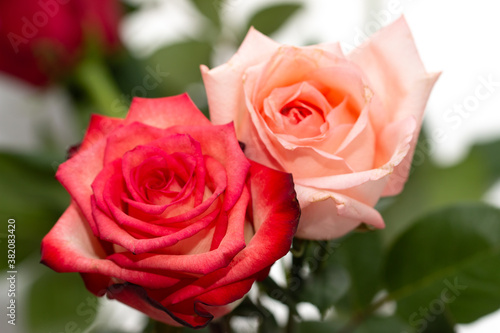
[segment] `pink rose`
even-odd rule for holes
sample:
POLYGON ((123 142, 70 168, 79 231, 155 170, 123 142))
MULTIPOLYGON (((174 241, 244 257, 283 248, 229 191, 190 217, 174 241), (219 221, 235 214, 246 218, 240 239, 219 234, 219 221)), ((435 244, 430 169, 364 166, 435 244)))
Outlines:
POLYGON ((266 165, 293 174, 297 196, 303 211, 296 236, 311 239, 329 239, 341 236, 363 223, 379 228, 384 227, 383 219, 373 207, 381 196, 394 195, 400 192, 407 178, 427 99, 439 74, 429 74, 424 69, 405 19, 401 18, 376 34, 355 52, 344 56, 338 43, 301 47, 282 45, 251 29, 238 51, 227 63, 211 70, 202 65, 202 72, 207 92, 211 118, 216 125, 234 121, 238 139, 245 143, 248 157, 266 165))
POLYGON ((299 213, 291 176, 248 160, 240 149, 232 124, 213 126, 185 95, 160 99, 135 99, 125 120, 94 115, 80 149, 59 168, 56 176, 71 195, 72 203, 42 242, 42 262, 58 272, 80 272, 88 290, 100 297, 105 294, 145 313, 154 319, 178 326, 203 327, 212 319, 228 313, 249 290, 253 282, 266 276, 271 265, 288 252, 297 225, 299 213))

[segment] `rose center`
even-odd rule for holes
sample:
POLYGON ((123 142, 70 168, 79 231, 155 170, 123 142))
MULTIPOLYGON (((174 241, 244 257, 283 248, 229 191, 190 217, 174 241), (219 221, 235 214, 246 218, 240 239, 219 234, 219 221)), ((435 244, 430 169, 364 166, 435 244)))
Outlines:
POLYGON ((284 116, 289 118, 289 122, 293 124, 297 124, 302 121, 306 117, 311 115, 312 113, 311 111, 303 107, 289 106, 287 106, 282 109, 281 109, 280 113, 284 116))
POLYGON ((164 188, 168 183, 168 182, 171 178, 171 174, 166 175, 165 172, 159 170, 155 170, 148 176, 151 177, 147 180, 146 185, 146 187, 153 190, 160 190, 164 188))
POLYGON ((281 108, 280 113, 283 119, 284 128, 286 133, 292 134, 299 138, 304 137, 311 137, 320 134, 320 127, 325 121, 322 110, 310 103, 301 100, 297 100, 287 104, 281 108))

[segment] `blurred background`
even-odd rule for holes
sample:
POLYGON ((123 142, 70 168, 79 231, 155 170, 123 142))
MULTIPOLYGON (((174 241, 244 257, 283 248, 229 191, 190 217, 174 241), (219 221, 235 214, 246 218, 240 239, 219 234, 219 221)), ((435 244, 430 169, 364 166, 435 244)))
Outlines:
MULTIPOLYGON (((388 227, 381 236, 387 246, 408 227, 409 221, 440 206, 465 200, 487 202, 500 208, 500 42, 498 38, 500 3, 492 0, 296 0, 292 1, 236 0, 149 0, 105 1, 68 9, 73 4, 66 1, 1 1, 0 8, 0 156, 0 213, 4 230, 0 230, 1 247, 6 253, 7 219, 16 219, 16 250, 18 317, 15 332, 141 332, 147 321, 142 315, 115 302, 96 298, 86 291, 77 274, 56 274, 39 263, 39 243, 69 204, 69 196, 53 177, 58 166, 66 159, 67 150, 81 140, 91 112, 99 112, 113 116, 124 116, 133 96, 148 97, 169 96, 187 91, 198 107, 206 113, 207 104, 199 70, 200 63, 212 67, 224 63, 236 50, 251 25, 279 42, 299 46, 324 42, 340 41, 345 52, 351 51, 379 29, 405 14, 423 61, 429 72, 442 71, 427 106, 423 133, 410 179, 402 195, 384 202, 380 207, 388 227), (63 11, 74 25, 62 34, 52 18, 58 18, 63 11), (51 38, 57 41, 57 49, 42 44, 51 38), (28 48, 38 41, 35 52, 26 56, 28 48), (13 35, 11 25, 20 31, 13 35)), ((500 316, 498 312, 469 324, 458 325, 456 332, 465 333, 499 332, 500 316)), ((0 303, 7 304, 6 262, 1 260, 0 303)), ((0 322, 0 332, 13 328, 3 318, 0 322)), ((306 316, 316 317, 315 309, 308 308, 306 316)))

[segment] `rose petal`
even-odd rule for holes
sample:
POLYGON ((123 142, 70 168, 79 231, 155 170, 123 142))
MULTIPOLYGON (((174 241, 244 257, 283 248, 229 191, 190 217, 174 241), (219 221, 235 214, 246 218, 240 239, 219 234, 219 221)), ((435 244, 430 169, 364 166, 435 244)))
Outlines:
MULTIPOLYGON (((357 51, 349 54, 348 58, 360 66, 366 74, 375 93, 380 99, 388 115, 387 122, 392 122, 412 116, 417 120, 415 134, 420 130, 422 116, 431 90, 440 73, 427 73, 418 54, 414 41, 405 18, 401 17, 394 23, 382 29, 371 37, 368 41, 360 46, 357 51)), ((393 176, 383 195, 395 195, 401 191, 408 174, 414 147, 418 136, 414 134, 414 140, 411 144, 412 148, 405 160, 394 172, 398 176, 393 176)))
MULTIPOLYGON (((133 255, 127 252, 114 254, 108 258, 118 263, 122 267, 134 270, 155 269, 153 270, 167 272, 172 271, 206 275, 218 269, 225 267, 230 264, 236 254, 238 254, 245 246, 245 242, 243 234, 246 208, 249 200, 249 196, 248 192, 244 191, 240 200, 231 211, 229 216, 222 212, 219 216, 215 224, 227 224, 227 230, 217 249, 208 252, 191 254, 179 254, 175 252, 171 255, 168 248, 162 250, 166 254, 155 254, 133 255)), ((182 253, 179 249, 177 252, 182 253)))
POLYGON ((103 158, 103 164, 105 165, 122 158, 125 153, 141 145, 146 145, 153 141, 161 138, 166 135, 165 130, 161 129, 138 122, 134 122, 121 127, 109 134, 107 138, 106 146, 103 158))
POLYGON ((273 133, 280 134, 287 138, 290 137, 291 140, 298 138, 311 137, 317 136, 321 134, 320 128, 325 121, 326 115, 330 109, 330 105, 323 95, 314 87, 306 82, 302 82, 293 85, 274 89, 268 97, 264 100, 263 111, 262 115, 267 122, 269 127, 273 133), (310 110, 310 114, 297 123, 288 121, 290 116, 283 114, 283 108, 289 104, 306 109, 310 110))
MULTIPOLYGON (((93 235, 87 223, 74 204, 71 204, 55 225, 42 241, 41 246, 41 262, 58 272, 71 272, 92 273, 92 275, 86 274, 87 279, 86 283, 93 283, 97 285, 107 282, 111 283, 112 279, 106 279, 106 277, 112 277, 137 283, 156 288, 169 286, 177 282, 179 279, 173 279, 166 276, 137 271, 128 271, 118 266, 110 260, 103 259, 106 255, 101 244, 93 235), (104 281, 97 281, 96 276, 101 276, 104 281)), ((102 295, 103 290, 96 290, 96 288, 90 288, 97 295, 102 295)))
MULTIPOLYGON (((398 163, 398 165, 395 169, 387 186, 383 194, 384 196, 395 195, 401 192, 408 177, 414 152, 417 142, 421 124, 417 119, 421 118, 414 118, 417 125, 413 133, 409 151, 402 162, 398 163)), ((431 74, 426 78, 415 83, 410 94, 401 106, 402 109, 418 108, 424 110, 427 101, 432 88, 439 76, 439 74, 431 74)))
POLYGON ((162 322, 172 326, 177 326, 179 327, 189 323, 180 321, 173 319, 176 318, 174 313, 164 307, 156 301, 149 297, 145 289, 140 286, 129 283, 117 284, 112 286, 107 290, 107 294, 110 299, 115 299, 145 314, 154 320, 162 322))
POLYGON ((370 169, 374 167, 375 147, 376 146, 374 131, 369 120, 369 103, 361 112, 356 122, 349 132, 336 152, 335 155, 343 159, 348 164, 350 168, 356 172, 370 169))
POLYGON ((186 326, 194 328, 200 328, 207 325, 213 317, 211 316, 189 316, 186 318, 189 322, 180 318, 180 315, 163 306, 158 302, 150 297, 143 287, 129 283, 113 285, 108 291, 108 297, 119 301, 146 314, 153 319, 174 326, 186 326))
POLYGON ((182 95, 162 98, 141 98, 135 97, 132 102, 131 106, 124 123, 129 124, 137 121, 147 125, 162 128, 166 128, 177 125, 210 125, 210 122, 198 109, 187 94, 180 94, 182 95))
POLYGON ((199 205, 203 198, 205 183, 204 181, 205 177, 203 158, 199 143, 195 141, 187 135, 183 134, 165 136, 146 145, 137 147, 125 153, 122 160, 123 166, 123 173, 128 189, 132 196, 136 201, 159 205, 169 205, 178 202, 188 194, 193 193, 195 205, 199 205), (183 178, 186 183, 179 191, 179 195, 176 198, 168 197, 161 191, 156 191, 150 190, 143 194, 137 193, 137 178, 136 172, 145 172, 145 170, 136 170, 137 167, 144 164, 148 157, 154 157, 161 158, 162 163, 157 162, 150 166, 154 170, 172 171, 174 176, 183 178), (147 193, 151 194, 145 201, 142 197, 147 193), (192 171, 186 174, 186 166, 192 171), (180 160, 176 161, 176 155, 180 160), (189 188, 190 192, 185 191, 189 188), (180 158, 185 155, 184 159, 180 158))
POLYGON ((65 187, 91 227, 95 235, 99 235, 92 214, 91 199, 92 193, 91 184, 102 169, 103 165, 102 160, 104 156, 105 144, 105 140, 100 140, 95 143, 88 146, 85 150, 81 150, 71 158, 59 166, 56 175, 56 179, 65 187))
POLYGON ((242 76, 246 68, 264 61, 278 49, 280 45, 251 27, 243 42, 235 55, 226 63, 220 66, 210 70, 204 65, 201 66, 202 77, 207 91, 207 96, 210 105, 218 105, 221 106, 210 110, 211 114, 211 120, 215 125, 226 124, 233 121, 239 134, 240 128, 248 126, 248 116, 244 110, 244 106, 240 101, 244 101, 243 92, 241 88, 242 76))
POLYGON ((373 207, 369 206, 347 196, 330 191, 313 189, 299 185, 296 185, 297 196, 302 208, 302 213, 296 237, 308 239, 323 240, 337 238, 356 228, 361 223, 365 223, 373 226, 377 228, 382 228, 385 226, 382 218, 378 212, 373 207))
MULTIPOLYGON (((260 112, 265 98, 271 94, 272 90, 278 87, 284 87, 306 81, 320 89, 316 84, 321 84, 321 81, 314 80, 315 75, 320 75, 321 71, 316 71, 323 67, 332 67, 336 68, 346 65, 347 61, 332 54, 315 49, 281 46, 274 55, 261 64, 247 68, 245 72, 244 88, 245 94, 251 101, 256 110, 260 112)), ((342 98, 338 103, 342 102, 342 98)))
MULTIPOLYGON (((227 285, 244 280, 256 274, 265 269, 271 266, 275 261, 283 256, 289 251, 292 239, 298 222, 299 206, 296 200, 291 175, 270 169, 252 161, 250 183, 252 194, 252 206, 255 234, 249 243, 233 260, 229 266, 202 277, 194 283, 169 295, 163 300, 161 304, 174 304, 190 298, 195 299, 197 296, 227 285)), ((237 295, 230 296, 240 298, 249 290, 239 290, 237 295)), ((210 300, 205 300, 207 304, 211 304, 210 300)))
POLYGON ((244 186, 250 165, 237 140, 235 130, 233 124, 229 124, 216 126, 192 126, 186 127, 180 126, 170 129, 179 133, 187 133, 200 143, 203 154, 210 156, 218 160, 226 168, 227 182, 227 188, 225 192, 224 205, 224 210, 229 210, 235 203, 238 199, 244 186))
POLYGON ((97 142, 106 138, 106 136, 121 125, 123 124, 123 119, 107 117, 102 115, 93 114, 90 119, 89 125, 84 137, 80 146, 79 151, 83 151, 97 142))

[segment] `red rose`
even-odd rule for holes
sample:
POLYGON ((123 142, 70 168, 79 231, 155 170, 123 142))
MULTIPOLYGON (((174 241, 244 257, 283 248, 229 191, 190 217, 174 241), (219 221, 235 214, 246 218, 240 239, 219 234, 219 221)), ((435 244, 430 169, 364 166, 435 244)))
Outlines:
POLYGON ((59 168, 56 176, 72 196, 72 204, 42 242, 42 262, 58 272, 80 272, 88 289, 99 297, 106 294, 145 313, 155 319, 173 325, 204 326, 213 318, 227 314, 249 290, 253 282, 266 276, 271 265, 288 252, 297 224, 299 213, 291 176, 268 168, 247 159, 241 150, 232 124, 217 126, 211 124, 197 109, 187 95, 160 99, 135 99, 125 120, 94 115, 79 151, 59 168))
POLYGON ((118 31, 117 31, 120 14, 119 2, 115 0, 106 0, 102 1, 92 0, 5 0, 0 3, 0 70, 35 85, 42 86, 47 84, 74 64, 82 52, 82 47, 87 36, 97 37, 99 42, 108 49, 116 47, 119 43, 118 31))

